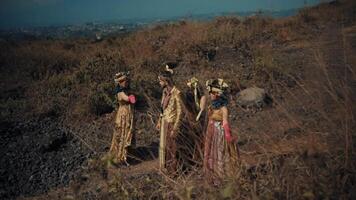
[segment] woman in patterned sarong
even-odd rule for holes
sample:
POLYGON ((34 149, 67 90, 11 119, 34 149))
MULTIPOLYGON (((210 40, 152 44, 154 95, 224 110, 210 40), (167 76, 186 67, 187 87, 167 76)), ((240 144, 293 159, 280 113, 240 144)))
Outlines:
POLYGON ((228 86, 222 79, 216 79, 212 80, 208 80, 206 84, 211 100, 211 104, 208 110, 208 123, 206 132, 205 136, 204 149, 204 157, 203 166, 205 175, 207 179, 211 182, 215 184, 219 184, 221 180, 224 176, 228 176, 234 174, 234 167, 236 167, 238 154, 237 149, 236 142, 236 138, 231 135, 230 127, 228 117, 228 109, 227 107, 228 101, 225 93, 228 86))

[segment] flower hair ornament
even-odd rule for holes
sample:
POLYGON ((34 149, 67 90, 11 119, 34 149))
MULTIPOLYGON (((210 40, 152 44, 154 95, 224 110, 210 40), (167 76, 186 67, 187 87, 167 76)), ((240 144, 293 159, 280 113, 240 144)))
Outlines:
POLYGON ((165 71, 170 72, 173 76, 174 72, 172 68, 169 68, 171 67, 167 64, 166 64, 165 69, 165 71))
POLYGON ((165 66, 165 71, 171 73, 173 76, 174 73, 173 68, 174 70, 177 66, 177 63, 171 62, 167 62, 165 66))
POLYGON ((187 85, 189 88, 193 88, 194 90, 194 101, 198 109, 200 107, 200 103, 198 97, 198 82, 199 82, 197 78, 196 77, 192 77, 189 81, 188 79, 187 85))
POLYGON ((128 71, 126 72, 119 72, 115 74, 114 78, 114 82, 117 84, 123 81, 123 80, 127 80, 129 78, 130 72, 128 71))
POLYGON ((177 64, 175 63, 167 63, 166 62, 164 71, 161 71, 159 74, 159 78, 168 79, 172 79, 173 73, 174 75, 174 70, 172 69, 176 68, 177 64))
POLYGON ((211 79, 207 81, 206 80, 206 85, 208 92, 215 92, 221 95, 222 94, 227 90, 229 86, 228 85, 224 80, 225 79, 221 79, 219 78, 217 79, 211 79))

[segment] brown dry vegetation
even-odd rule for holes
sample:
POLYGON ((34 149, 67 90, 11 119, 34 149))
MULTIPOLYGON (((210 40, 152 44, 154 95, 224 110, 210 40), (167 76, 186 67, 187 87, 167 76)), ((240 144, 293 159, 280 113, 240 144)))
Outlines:
POLYGON ((2 42, 0 60, 2 85, 1 90, 1 120, 24 120, 35 117, 48 117, 63 121, 84 144, 98 155, 68 187, 56 189, 36 199, 164 199, 168 198, 179 199, 356 199, 356 189, 354 140, 355 136, 356 68, 356 3, 352 1, 338 1, 333 4, 323 4, 316 7, 303 9, 298 15, 284 19, 273 19, 257 16, 241 20, 234 17, 220 17, 210 22, 195 22, 187 21, 158 25, 138 31, 123 37, 113 37, 97 43, 87 40, 2 42), (148 161, 123 169, 106 169, 110 162, 100 158, 107 150, 110 142, 112 121, 114 113, 113 76, 119 70, 131 70, 133 75, 132 88, 139 98, 136 114, 137 123, 136 132, 139 147, 147 147, 157 142, 158 138, 152 122, 157 118, 160 90, 157 81, 157 73, 166 61, 177 61, 179 68, 175 81, 180 88, 185 90, 184 80, 193 75, 202 80, 214 77, 224 77, 231 85, 231 122, 233 130, 238 133, 241 153, 239 170, 220 187, 213 187, 204 182, 199 168, 176 179, 171 179, 155 172, 156 161, 148 161), (273 100, 272 104, 260 110, 242 108, 233 103, 240 87, 258 86, 265 89, 273 100))

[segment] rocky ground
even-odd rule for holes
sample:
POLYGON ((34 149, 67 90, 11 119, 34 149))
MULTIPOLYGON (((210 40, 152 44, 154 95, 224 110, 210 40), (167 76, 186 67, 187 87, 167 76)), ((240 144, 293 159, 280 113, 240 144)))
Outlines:
POLYGON ((43 193, 55 187, 67 185, 81 167, 86 164, 88 159, 92 156, 92 152, 85 146, 67 130, 62 127, 60 123, 56 123, 51 119, 43 119, 41 120, 33 120, 22 123, 10 123, 2 122, 0 132, 1 136, 0 145, 0 174, 1 178, 0 187, 1 188, 0 195, 0 199, 11 199, 20 195, 34 195, 43 193))

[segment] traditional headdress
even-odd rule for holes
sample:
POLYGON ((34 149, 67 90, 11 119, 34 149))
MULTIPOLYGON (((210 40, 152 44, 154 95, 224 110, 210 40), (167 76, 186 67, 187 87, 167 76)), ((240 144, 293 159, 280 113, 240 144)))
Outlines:
POLYGON ((209 92, 215 92, 219 94, 219 98, 214 100, 213 100, 211 105, 213 109, 218 109, 222 107, 222 106, 226 106, 228 103, 228 99, 226 95, 226 91, 228 88, 228 84, 222 79, 211 79, 206 82, 207 89, 209 92))
POLYGON ((125 80, 127 80, 129 78, 130 72, 128 71, 126 72, 120 72, 115 74, 114 80, 116 84, 117 84, 122 81, 125 80))
POLYGON ((196 77, 192 77, 189 81, 188 79, 187 86, 194 89, 194 100, 196 105, 198 109, 200 108, 200 104, 198 94, 198 84, 199 82, 197 78, 196 77))
POLYGON ((165 68, 165 70, 160 72, 159 77, 166 79, 170 79, 171 80, 174 73, 173 69, 178 65, 175 63, 166 63, 165 68))
POLYGON ((225 93, 229 86, 228 85, 224 80, 219 78, 220 79, 211 79, 207 81, 206 80, 206 85, 208 92, 215 92, 219 94, 220 94, 220 95, 225 93))
POLYGON ((198 84, 199 81, 198 80, 196 77, 192 77, 192 78, 188 80, 187 85, 188 87, 192 88, 196 88, 198 84))
POLYGON ((170 72, 172 74, 174 74, 173 68, 169 65, 167 63, 165 66, 165 71, 170 72))

